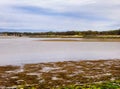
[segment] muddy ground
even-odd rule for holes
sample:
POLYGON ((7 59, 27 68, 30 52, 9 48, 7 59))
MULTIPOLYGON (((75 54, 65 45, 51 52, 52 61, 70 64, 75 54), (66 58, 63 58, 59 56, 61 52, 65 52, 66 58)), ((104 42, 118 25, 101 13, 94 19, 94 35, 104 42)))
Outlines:
POLYGON ((72 84, 82 84, 100 82, 109 81, 120 80, 120 59, 116 59, 112 60, 91 60, 73 61, 55 62, 44 63, 30 64, 26 64, 22 66, 14 66, 10 65, 6 66, 0 66, 0 86, 7 86, 5 87, 16 85, 23 85, 37 84, 41 86, 49 86, 51 87, 64 86, 72 84))

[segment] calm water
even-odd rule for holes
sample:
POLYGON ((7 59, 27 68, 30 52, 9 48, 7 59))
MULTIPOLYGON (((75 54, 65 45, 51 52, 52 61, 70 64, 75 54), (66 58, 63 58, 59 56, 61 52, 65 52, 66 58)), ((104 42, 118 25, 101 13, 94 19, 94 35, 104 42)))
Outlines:
POLYGON ((116 59, 114 58, 120 59, 120 42, 71 42, 59 42, 37 41, 42 39, 34 38, 17 38, 15 39, 0 39, 0 65, 17 64, 31 63, 44 62, 50 62, 61 61, 74 60, 91 59, 116 59))

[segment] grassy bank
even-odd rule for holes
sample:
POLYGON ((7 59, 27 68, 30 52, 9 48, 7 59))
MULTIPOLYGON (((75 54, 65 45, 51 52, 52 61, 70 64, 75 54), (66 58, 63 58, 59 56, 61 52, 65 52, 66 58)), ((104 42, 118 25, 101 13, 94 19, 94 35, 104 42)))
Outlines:
POLYGON ((88 84, 78 85, 71 85, 63 87, 55 88, 58 89, 120 89, 120 80, 115 80, 117 81, 111 81, 113 82, 109 81, 101 83, 88 84))
POLYGON ((20 85, 11 87, 7 87, 7 89, 12 89, 10 88, 15 89, 120 89, 120 80, 116 80, 112 81, 109 81, 100 83, 99 81, 99 83, 85 84, 77 84, 71 85, 73 84, 65 86, 52 87, 40 86, 39 84, 37 85, 20 85))

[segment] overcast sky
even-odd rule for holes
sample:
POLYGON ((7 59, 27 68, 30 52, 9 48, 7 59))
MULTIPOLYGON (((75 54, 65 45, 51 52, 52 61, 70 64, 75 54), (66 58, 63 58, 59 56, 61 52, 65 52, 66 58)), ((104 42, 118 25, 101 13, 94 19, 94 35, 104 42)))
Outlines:
POLYGON ((59 31, 78 30, 99 30, 99 31, 103 30, 107 30, 116 29, 120 28, 120 0, 0 0, 0 31, 29 31, 33 32, 40 31, 59 31))

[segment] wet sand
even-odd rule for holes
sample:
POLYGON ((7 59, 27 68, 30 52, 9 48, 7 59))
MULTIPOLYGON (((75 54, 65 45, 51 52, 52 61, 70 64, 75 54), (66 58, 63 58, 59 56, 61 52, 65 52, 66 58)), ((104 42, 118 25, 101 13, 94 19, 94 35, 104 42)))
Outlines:
POLYGON ((58 38, 56 39, 52 38, 54 39, 50 39, 42 40, 43 41, 47 41, 50 42, 48 41, 54 42, 58 42, 56 41, 61 42, 120 42, 120 39, 101 39, 103 38, 99 39, 92 39, 78 38, 58 38))

